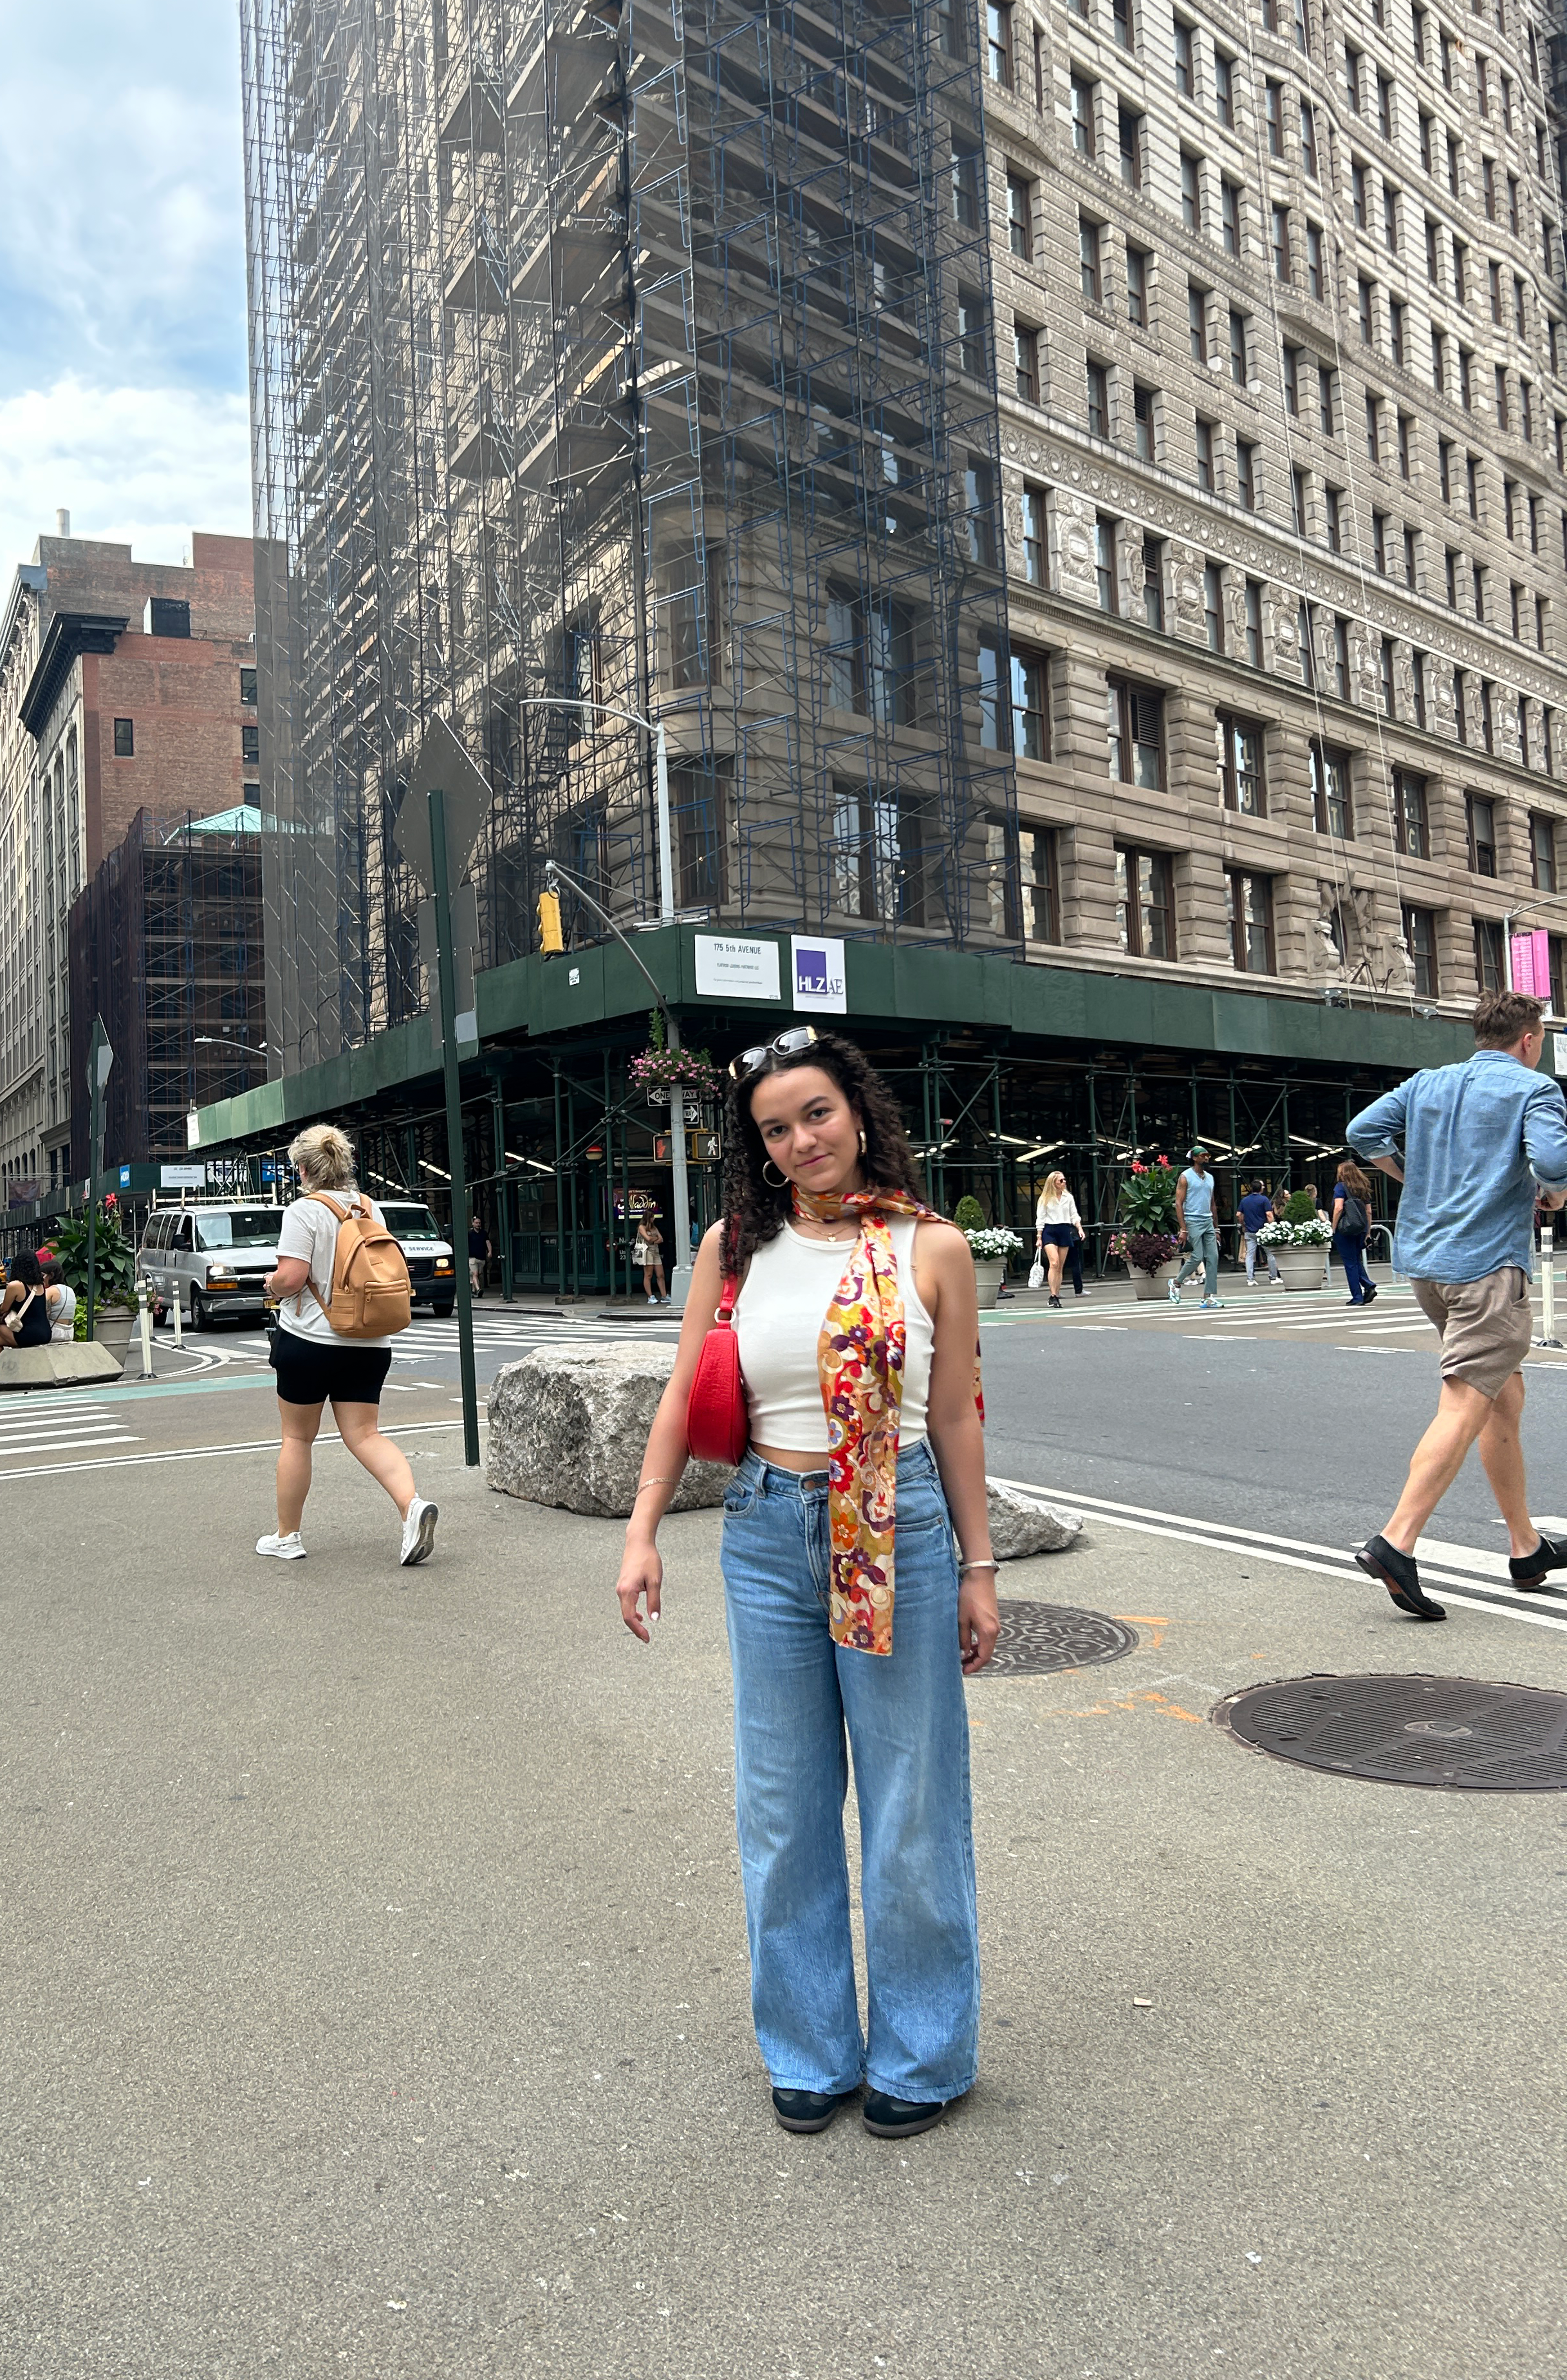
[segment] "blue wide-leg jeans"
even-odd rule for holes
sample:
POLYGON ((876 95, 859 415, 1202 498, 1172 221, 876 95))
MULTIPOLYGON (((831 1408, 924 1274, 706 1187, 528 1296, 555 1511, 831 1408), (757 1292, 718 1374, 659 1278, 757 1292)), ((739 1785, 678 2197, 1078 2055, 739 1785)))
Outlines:
POLYGON ((962 2095, 976 2081, 979 1985, 966 1706, 957 1636, 958 1571, 951 1522, 929 1445, 919 1439, 898 1454, 893 1651, 888 1658, 836 1647, 829 1633, 828 1474, 797 1475, 747 1454, 725 1496, 722 1561, 735 1686, 737 1820, 751 1961, 754 2028, 771 2082, 776 2087, 841 2094, 861 2082, 901 2098, 935 2102, 962 2095), (856 2000, 843 1815, 851 1752, 859 1815, 868 2022, 862 2035, 856 2000))

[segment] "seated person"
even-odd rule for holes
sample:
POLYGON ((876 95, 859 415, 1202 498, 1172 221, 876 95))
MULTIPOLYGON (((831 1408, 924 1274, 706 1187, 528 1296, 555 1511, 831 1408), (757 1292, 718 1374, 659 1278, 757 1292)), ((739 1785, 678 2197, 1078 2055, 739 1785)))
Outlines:
POLYGON ((11 1262, 9 1281, 0 1299, 0 1345, 8 1348, 48 1344, 51 1337, 51 1324, 47 1306, 43 1269, 35 1253, 24 1250, 11 1262))
POLYGON ((59 1258, 42 1249, 38 1254, 45 1283, 45 1298, 53 1340, 68 1342, 73 1339, 77 1302, 75 1290, 64 1282, 63 1269, 59 1258))

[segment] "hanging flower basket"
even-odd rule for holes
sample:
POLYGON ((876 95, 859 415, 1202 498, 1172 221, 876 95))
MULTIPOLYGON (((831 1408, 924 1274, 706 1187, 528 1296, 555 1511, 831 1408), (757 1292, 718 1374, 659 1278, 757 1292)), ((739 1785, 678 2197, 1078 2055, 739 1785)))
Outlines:
POLYGON ((630 1062, 629 1075, 632 1085, 655 1107, 668 1106, 671 1090, 678 1087, 688 1101, 715 1099, 719 1087, 719 1073, 705 1050, 671 1051, 666 1048, 650 1048, 636 1055, 630 1062))

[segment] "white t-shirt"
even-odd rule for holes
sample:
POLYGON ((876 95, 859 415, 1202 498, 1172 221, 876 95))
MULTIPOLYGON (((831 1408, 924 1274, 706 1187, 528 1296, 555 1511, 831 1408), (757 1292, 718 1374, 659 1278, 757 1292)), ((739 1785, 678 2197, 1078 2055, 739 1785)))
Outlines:
MULTIPOLYGON (((280 1257, 302 1257, 308 1262, 314 1296, 305 1291, 283 1299, 278 1310, 279 1326, 310 1341, 340 1346, 391 1348, 391 1336, 346 1340, 334 1331, 322 1307, 330 1297, 339 1225, 336 1216, 316 1197, 303 1196, 289 1207, 284 1214, 276 1243, 280 1257)), ((341 1189, 326 1194, 345 1208, 361 1205, 377 1223, 384 1220, 372 1200, 356 1189, 341 1189)))

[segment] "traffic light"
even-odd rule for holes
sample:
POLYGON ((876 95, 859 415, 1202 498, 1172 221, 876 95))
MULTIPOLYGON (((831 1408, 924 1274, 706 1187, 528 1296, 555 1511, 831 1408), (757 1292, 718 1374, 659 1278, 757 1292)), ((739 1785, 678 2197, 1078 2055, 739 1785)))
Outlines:
POLYGON ((546 954, 561 953, 565 949, 562 930, 560 895, 553 891, 545 891, 538 898, 538 915, 541 952, 546 954))

